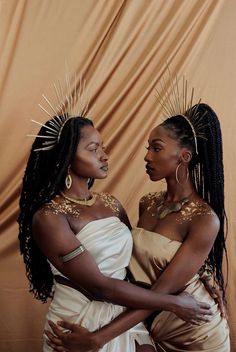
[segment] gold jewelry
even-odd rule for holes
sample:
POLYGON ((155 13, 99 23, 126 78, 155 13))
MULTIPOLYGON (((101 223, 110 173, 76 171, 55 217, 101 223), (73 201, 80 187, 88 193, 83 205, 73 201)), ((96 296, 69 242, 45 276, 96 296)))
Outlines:
POLYGON ((181 217, 176 220, 181 224, 185 222, 187 222, 192 221, 195 217, 199 216, 210 215, 214 216, 215 214, 208 204, 202 201, 197 200, 191 201, 190 201, 186 207, 182 210, 181 211, 181 217))
POLYGON ((181 183, 178 176, 179 167, 181 166, 181 162, 177 165, 175 173, 177 183, 182 186, 186 184, 188 182, 189 176, 189 171, 187 167, 186 171, 186 177, 185 182, 181 183))
POLYGON ((68 190, 71 188, 72 184, 72 178, 70 174, 68 173, 65 180, 65 185, 68 190))
POLYGON ((44 205, 42 208, 42 211, 47 215, 52 214, 59 215, 57 214, 69 215, 75 218, 79 218, 81 213, 80 209, 78 209, 77 205, 71 202, 64 199, 65 200, 61 203, 54 200, 52 200, 44 205))
POLYGON ((89 207, 93 205, 94 204, 95 204, 97 198, 97 194, 95 193, 91 193, 92 197, 88 199, 75 199, 66 195, 65 193, 61 191, 60 194, 67 200, 74 203, 81 205, 87 206, 89 207))
POLYGON ((33 150, 36 151, 49 150, 55 147, 59 142, 62 130, 67 121, 72 118, 79 116, 84 118, 87 113, 90 101, 90 97, 87 90, 85 86, 85 80, 79 79, 79 84, 77 81, 77 77, 75 72, 74 80, 73 89, 70 83, 68 71, 67 67, 65 74, 65 81, 66 91, 64 94, 62 88, 60 81, 58 81, 58 85, 53 84, 54 88, 54 92, 58 101, 57 105, 53 105, 43 93, 42 96, 49 107, 49 110, 40 104, 38 104, 41 109, 48 115, 49 115, 51 119, 47 125, 44 124, 35 120, 30 120, 33 122, 41 126, 45 126, 45 135, 27 135, 27 136, 44 139, 45 141, 41 144, 44 146, 33 150))
POLYGON ((64 263, 69 261, 81 254, 81 253, 85 251, 85 249, 83 245, 80 245, 80 246, 73 250, 69 253, 65 255, 60 257, 61 261, 64 263))
POLYGON ((175 212, 179 212, 186 203, 188 203, 193 192, 189 195, 190 196, 185 197, 179 201, 173 202, 169 204, 164 204, 165 201, 167 196, 167 193, 164 194, 163 198, 159 204, 157 206, 156 211, 156 215, 158 219, 162 219, 166 217, 169 214, 175 212))
POLYGON ((119 205, 118 201, 110 194, 108 193, 101 192, 100 194, 99 192, 99 197, 102 202, 103 202, 105 207, 109 207, 115 214, 115 216, 119 217, 120 212, 119 205))
POLYGON ((201 138, 206 139, 204 133, 204 129, 208 123, 203 123, 203 118, 207 113, 207 111, 200 116, 198 110, 199 105, 201 101, 201 98, 193 108, 194 87, 191 91, 190 100, 188 94, 188 85, 187 81, 184 76, 182 86, 180 89, 178 82, 177 75, 174 78, 167 64, 168 75, 169 73, 168 82, 163 77, 160 81, 160 91, 158 91, 156 87, 157 98, 167 116, 167 117, 176 116, 178 115, 184 118, 189 125, 192 131, 194 140, 196 154, 198 154, 197 138, 201 138))

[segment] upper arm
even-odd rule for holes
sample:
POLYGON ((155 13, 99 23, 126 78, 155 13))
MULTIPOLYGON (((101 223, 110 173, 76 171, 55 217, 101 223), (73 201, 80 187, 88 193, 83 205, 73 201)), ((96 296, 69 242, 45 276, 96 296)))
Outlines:
POLYGON ((197 217, 194 220, 187 237, 169 264, 160 276, 155 284, 158 292, 174 293, 183 289, 188 282, 199 270, 208 256, 209 253, 213 245, 219 229, 219 218, 215 215, 208 215, 197 217))
POLYGON ((40 249, 53 265, 58 270, 72 281, 91 292, 95 289, 103 286, 105 282, 105 278, 100 271, 95 261, 90 253, 86 250, 72 260, 65 263, 61 261, 60 257, 69 253, 80 245, 80 242, 72 231, 65 216, 52 214, 46 214, 42 212, 37 212, 33 219, 33 228, 34 240, 40 249))

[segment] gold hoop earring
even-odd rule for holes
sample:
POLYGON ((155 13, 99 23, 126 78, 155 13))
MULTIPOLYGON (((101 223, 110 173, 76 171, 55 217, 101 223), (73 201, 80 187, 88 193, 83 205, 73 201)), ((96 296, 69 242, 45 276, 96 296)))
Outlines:
POLYGON ((71 188, 72 184, 72 178, 70 174, 68 173, 65 180, 65 185, 68 190, 71 188))
POLYGON ((180 162, 177 166, 176 168, 175 175, 177 183, 182 186, 186 184, 188 182, 189 176, 189 171, 187 167, 186 171, 186 177, 185 182, 181 183, 178 176, 179 167, 180 167, 182 163, 180 162))

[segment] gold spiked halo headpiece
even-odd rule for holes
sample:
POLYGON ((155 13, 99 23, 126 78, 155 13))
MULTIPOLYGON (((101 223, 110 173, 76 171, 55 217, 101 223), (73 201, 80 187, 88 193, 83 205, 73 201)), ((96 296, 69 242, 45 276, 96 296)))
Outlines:
POLYGON ((194 140, 195 150, 196 154, 198 154, 198 144, 197 139, 200 138, 207 139, 204 135, 204 129, 207 125, 207 123, 204 123, 203 118, 206 115, 207 111, 200 115, 198 109, 201 99, 193 107, 194 88, 191 89, 191 93, 189 95, 188 88, 188 83, 184 76, 183 78, 181 86, 178 81, 177 75, 174 77, 170 71, 169 67, 167 67, 168 73, 168 77, 167 81, 163 76, 159 83, 160 85, 160 90, 156 89, 156 96, 164 111, 166 117, 176 116, 178 115, 184 118, 187 122, 191 128, 194 140))
POLYGON ((57 85, 56 83, 53 84, 54 90, 53 88, 57 101, 57 103, 53 105, 47 97, 43 93, 42 96, 47 105, 47 108, 40 104, 38 104, 41 109, 51 118, 47 125, 42 123, 35 120, 30 120, 33 122, 41 126, 45 126, 45 135, 33 135, 31 134, 27 136, 39 138, 45 139, 44 140, 41 148, 34 149, 34 151, 42 151, 49 150, 55 147, 59 142, 62 130, 68 120, 74 117, 85 117, 89 107, 90 97, 88 93, 88 89, 86 87, 85 80, 79 79, 79 82, 77 82, 77 78, 75 73, 73 85, 70 83, 69 76, 66 71, 65 78, 65 84, 66 90, 64 94, 60 80, 57 85))

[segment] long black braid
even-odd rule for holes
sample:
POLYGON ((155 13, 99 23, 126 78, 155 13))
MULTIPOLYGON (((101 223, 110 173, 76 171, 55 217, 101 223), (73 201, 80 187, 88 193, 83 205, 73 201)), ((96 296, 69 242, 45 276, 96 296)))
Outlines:
MULTIPOLYGON (((55 147, 50 150, 35 151, 35 149, 43 147, 42 142, 43 138, 36 138, 33 144, 23 179, 23 185, 20 200, 20 213, 18 218, 19 230, 20 251, 23 256, 26 267, 26 274, 30 283, 30 290, 36 298, 44 302, 52 295, 53 276, 47 259, 39 249, 34 241, 32 231, 32 220, 34 213, 46 203, 53 199, 60 191, 63 187, 69 166, 75 155, 81 134, 81 130, 84 126, 93 125, 92 121, 86 118, 78 117, 72 117, 66 122, 62 130, 59 142, 55 147)), ((46 135, 45 127, 41 127, 38 135, 46 135)), ((49 120, 46 124, 48 126, 49 120)))
POLYGON ((192 108, 196 108, 202 118, 204 126, 204 135, 206 139, 201 138, 197 138, 198 156, 196 152, 193 133, 191 127, 184 117, 180 115, 171 117, 165 120, 161 125, 170 130, 173 135, 179 142, 180 146, 187 147, 192 150, 193 156, 189 166, 189 170, 196 187, 198 194, 210 205, 217 215, 220 221, 220 228, 213 246, 207 258, 213 272, 214 279, 221 289, 225 298, 225 293, 224 280, 222 270, 222 264, 224 252, 227 260, 227 253, 225 243, 227 228, 225 232, 225 221, 227 223, 227 219, 225 214, 224 199, 224 172, 223 163, 222 140, 220 125, 219 121, 215 112, 206 104, 202 103, 192 108))

